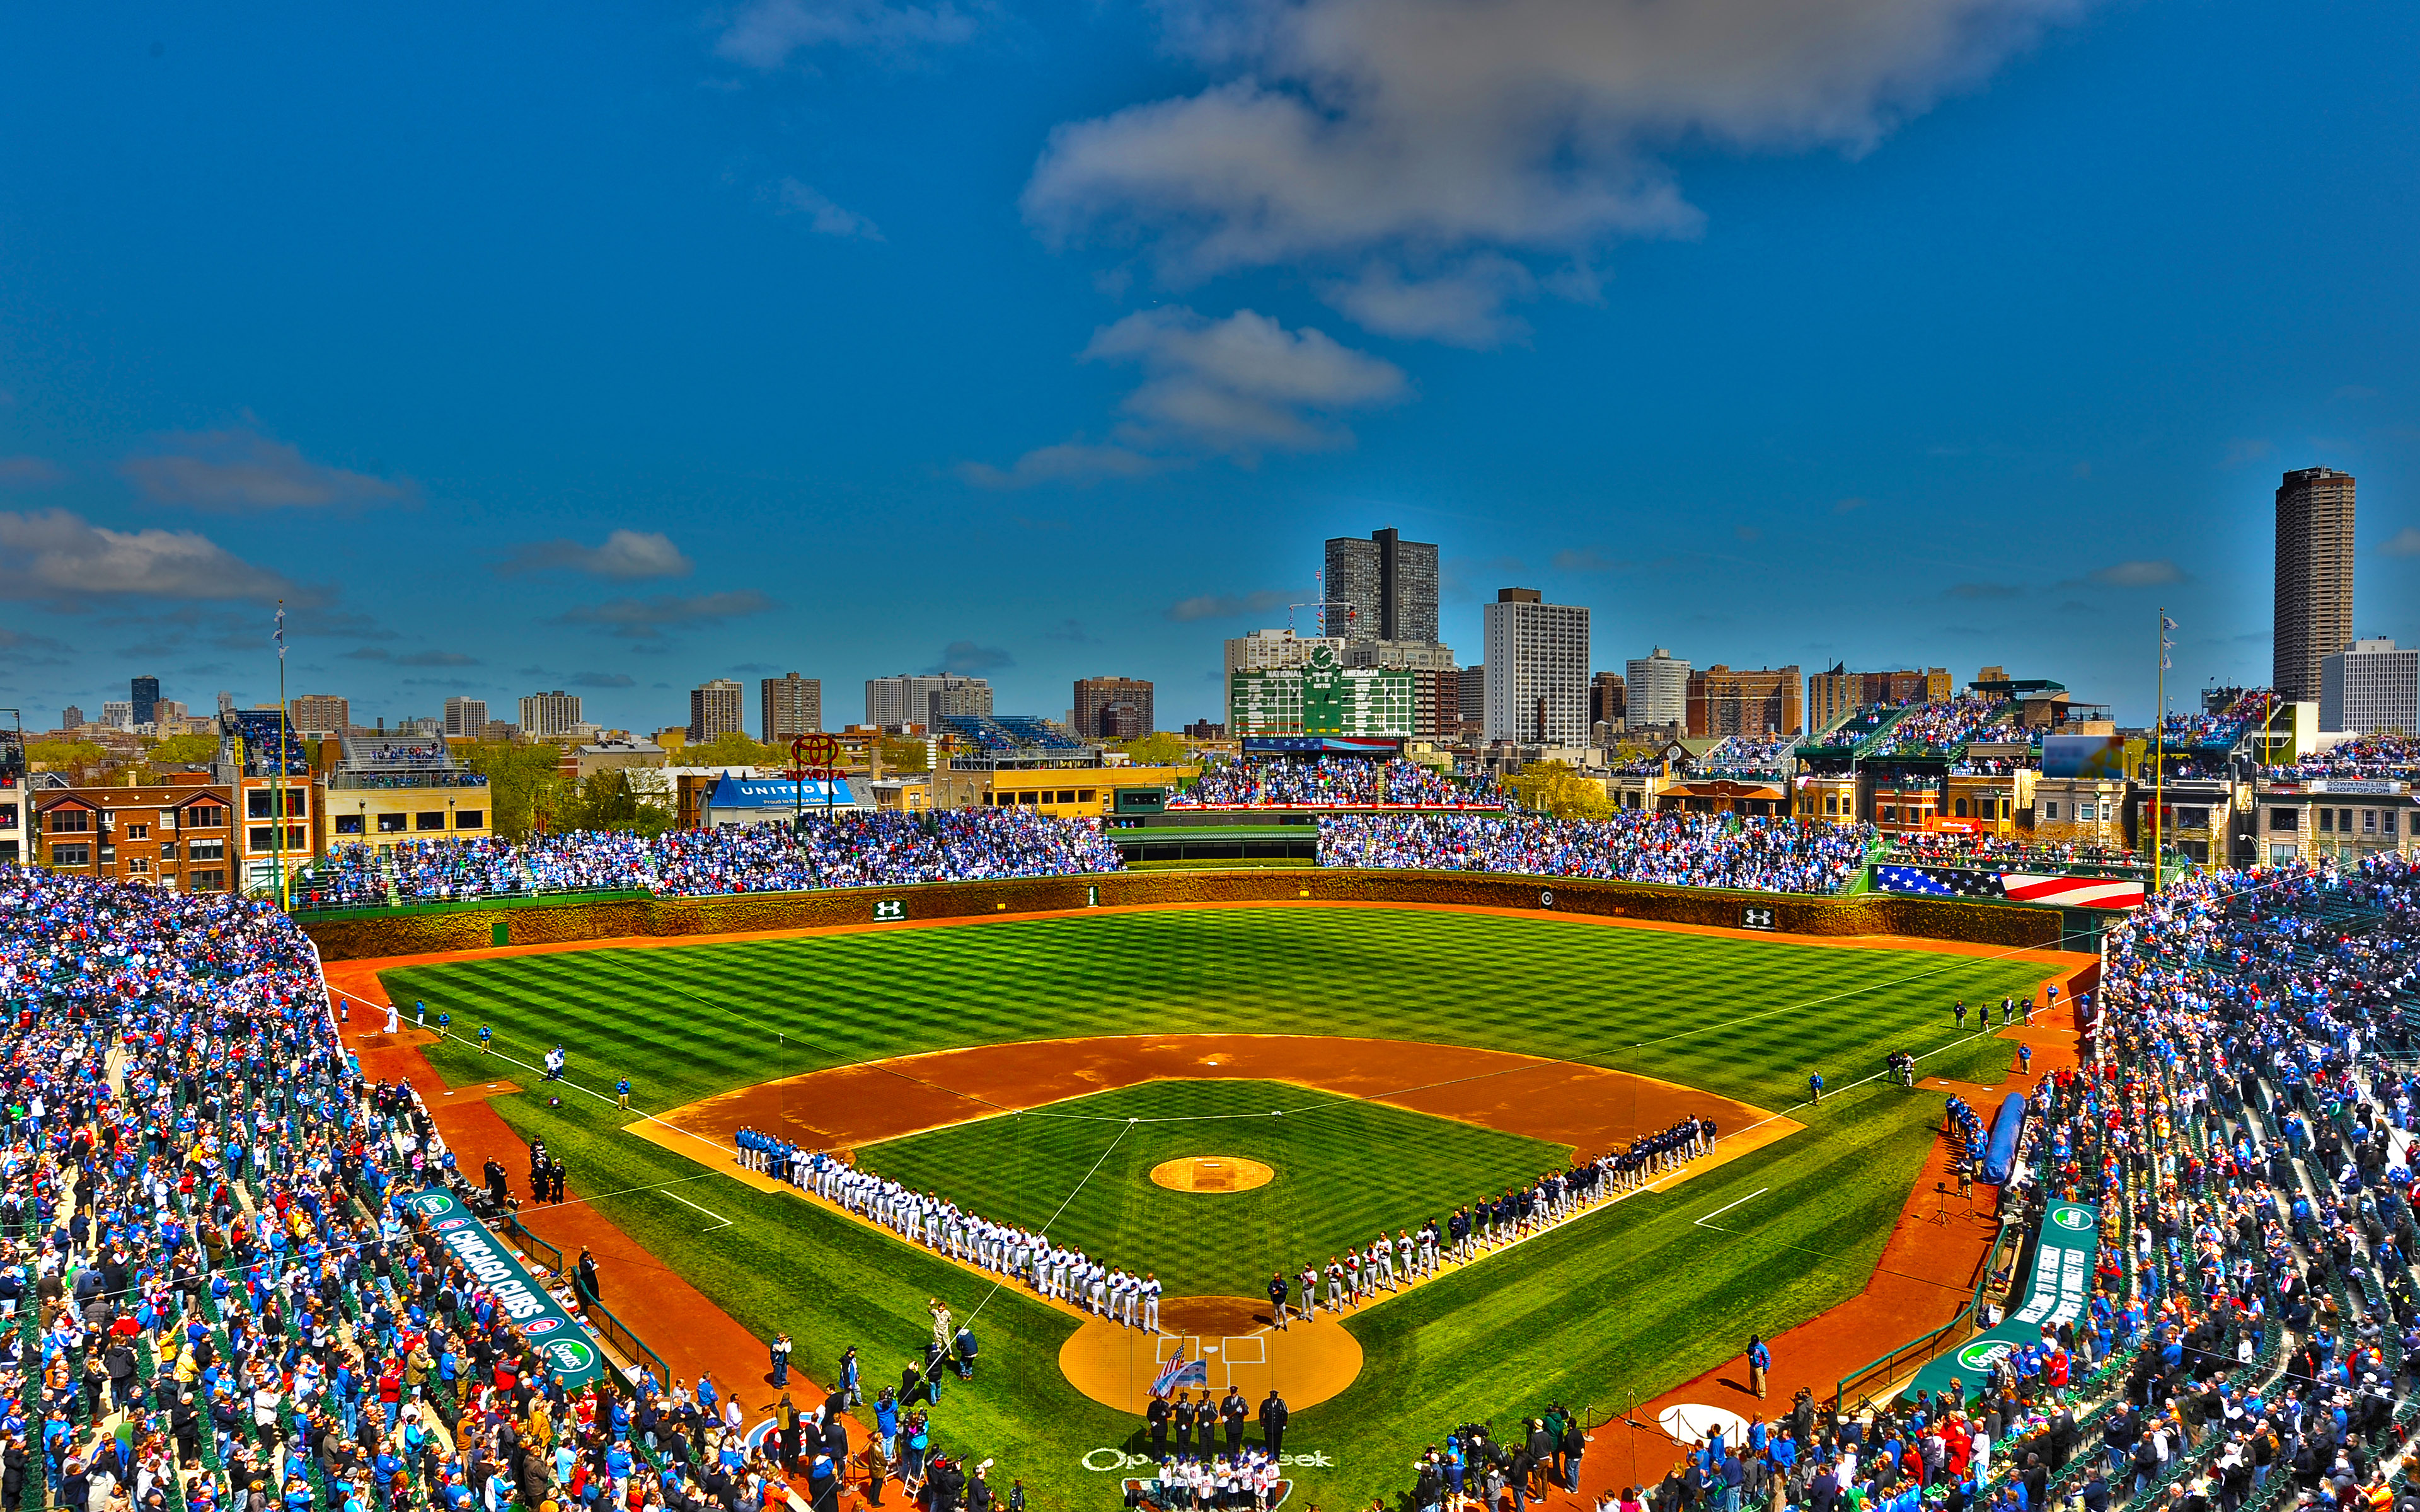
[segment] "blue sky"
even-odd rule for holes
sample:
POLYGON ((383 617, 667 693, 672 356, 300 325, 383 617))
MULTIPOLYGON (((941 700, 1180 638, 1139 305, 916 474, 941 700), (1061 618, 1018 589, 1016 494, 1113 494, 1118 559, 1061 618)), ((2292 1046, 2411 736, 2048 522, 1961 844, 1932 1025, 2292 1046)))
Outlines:
POLYGON ((571 686, 609 725, 678 723, 695 682, 794 670, 825 678, 828 722, 858 717, 864 676, 946 666, 993 676, 1002 709, 1058 715, 1078 674, 1152 677, 1163 727, 1218 712, 1218 645, 1311 598, 1322 538, 1390 525, 1444 548, 1447 640, 1478 660, 1480 600, 1510 583, 1591 607, 1601 668, 1663 644, 1699 664, 2005 665, 2146 718, 2155 609, 2184 623, 2171 694, 2268 674, 2270 501, 2282 468, 2331 464, 2361 477, 2358 631, 2416 641, 2420 455, 2420 13, 2355 4, 2169 6, 2064 0, 1248 0, 1098 7, 1008 0, 752 0, 727 8, 19 8, 0 36, 0 695, 39 727, 155 672, 170 698, 273 697, 271 601, 295 605, 290 690, 349 693, 360 719, 571 686))

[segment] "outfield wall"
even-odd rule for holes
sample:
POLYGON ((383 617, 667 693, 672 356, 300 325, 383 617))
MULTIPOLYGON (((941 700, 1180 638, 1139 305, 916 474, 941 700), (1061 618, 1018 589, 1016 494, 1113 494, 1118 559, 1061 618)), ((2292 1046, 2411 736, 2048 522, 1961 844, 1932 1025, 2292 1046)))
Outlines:
MULTIPOLYGON (((2060 909, 1871 893, 1826 897, 1694 888, 1579 879, 1402 871, 1243 869, 1239 870, 1110 872, 1086 876, 682 898, 572 898, 299 918, 298 921, 330 961, 442 953, 504 946, 646 936, 698 935, 1122 906, 1295 901, 1401 903, 1602 916, 1818 936, 1888 934, 2015 947, 2057 948, 2063 941, 2060 909)), ((2069 935, 2071 949, 2091 947, 2069 935)))

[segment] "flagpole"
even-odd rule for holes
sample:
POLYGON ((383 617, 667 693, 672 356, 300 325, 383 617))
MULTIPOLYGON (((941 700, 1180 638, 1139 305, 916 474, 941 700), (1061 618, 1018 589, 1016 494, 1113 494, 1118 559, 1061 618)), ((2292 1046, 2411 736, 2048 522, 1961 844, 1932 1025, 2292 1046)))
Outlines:
POLYGON ((275 640, 278 660, 280 722, 272 775, 272 855, 280 909, 286 909, 290 904, 283 852, 287 825, 282 782, 287 740, 285 625, 284 603, 280 598, 276 615, 275 640))
POLYGON ((2154 748, 2155 770, 2152 846, 2153 873, 2151 891, 2156 896, 2163 885, 2164 754, 2164 673, 2168 664, 2168 620, 2164 606, 2159 609, 2159 651, 2156 682, 2155 738, 2154 748))

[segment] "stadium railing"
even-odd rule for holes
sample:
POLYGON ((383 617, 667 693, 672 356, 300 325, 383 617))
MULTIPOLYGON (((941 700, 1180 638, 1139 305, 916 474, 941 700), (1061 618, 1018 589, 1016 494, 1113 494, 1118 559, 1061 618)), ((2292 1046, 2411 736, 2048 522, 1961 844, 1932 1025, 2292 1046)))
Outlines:
POLYGON ((1973 1293, 1949 1320, 1934 1330, 1893 1348, 1837 1381, 1832 1408, 1837 1412, 1878 1387, 1886 1387, 1909 1374, 1924 1361, 1961 1343, 1977 1331, 1985 1295, 2001 1271, 2003 1252, 2013 1243, 2022 1243, 2022 1225, 2002 1224, 1980 1268, 1973 1293))
MULTIPOLYGON (((671 1378, 663 1359, 599 1301, 582 1295, 580 1310, 583 1320, 599 1338, 635 1365, 648 1369, 659 1387, 670 1384, 671 1378)), ((526 1227, 517 1212, 506 1218, 506 1233, 574 1288, 575 1295, 580 1291, 572 1272, 565 1266, 562 1250, 526 1227)))

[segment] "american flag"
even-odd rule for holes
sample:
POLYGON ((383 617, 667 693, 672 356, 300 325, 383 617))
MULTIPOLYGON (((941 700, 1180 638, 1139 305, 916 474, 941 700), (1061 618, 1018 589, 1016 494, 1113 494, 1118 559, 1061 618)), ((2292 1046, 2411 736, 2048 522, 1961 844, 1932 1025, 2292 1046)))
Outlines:
POLYGON ((1886 865, 1876 868, 1877 883, 1884 890, 1946 898, 1999 898, 2007 896, 1998 874, 1952 868, 1886 865))

